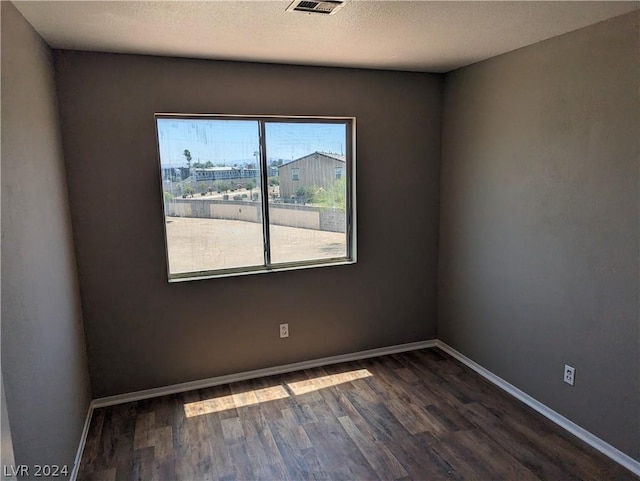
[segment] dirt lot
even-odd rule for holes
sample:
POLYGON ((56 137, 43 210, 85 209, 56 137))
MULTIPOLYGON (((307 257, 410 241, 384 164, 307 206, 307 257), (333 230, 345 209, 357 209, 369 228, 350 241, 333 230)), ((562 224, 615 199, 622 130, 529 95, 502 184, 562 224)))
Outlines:
MULTIPOLYGON (((178 273, 259 265, 263 265, 262 225, 257 223, 230 220, 169 217, 167 221, 170 272, 174 274, 178 273)), ((271 255, 273 263, 340 257, 346 255, 346 234, 272 225, 270 229, 271 241, 271 255)))

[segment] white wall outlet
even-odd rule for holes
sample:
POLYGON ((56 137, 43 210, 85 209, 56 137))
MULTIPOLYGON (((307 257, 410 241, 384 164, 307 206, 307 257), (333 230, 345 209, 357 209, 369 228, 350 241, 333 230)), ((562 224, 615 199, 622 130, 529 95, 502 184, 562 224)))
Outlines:
POLYGON ((289 327, 288 323, 282 323, 284 324, 280 324, 280 338, 285 338, 289 337, 289 327))
POLYGON ((565 364, 564 369, 564 382, 573 386, 575 381, 575 368, 565 364))

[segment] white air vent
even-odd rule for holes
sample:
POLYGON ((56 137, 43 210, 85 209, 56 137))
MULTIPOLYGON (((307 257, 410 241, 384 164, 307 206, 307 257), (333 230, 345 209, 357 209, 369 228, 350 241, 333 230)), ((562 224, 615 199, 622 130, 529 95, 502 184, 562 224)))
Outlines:
POLYGON ((327 0, 323 1, 305 0, 295 0, 285 11, 292 11, 312 13, 327 14, 331 15, 344 6, 344 0, 327 0))

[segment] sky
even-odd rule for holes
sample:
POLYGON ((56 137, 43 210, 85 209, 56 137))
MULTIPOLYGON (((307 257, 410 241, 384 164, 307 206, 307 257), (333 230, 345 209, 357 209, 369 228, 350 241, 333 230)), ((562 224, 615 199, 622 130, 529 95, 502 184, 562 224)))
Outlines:
MULTIPOLYGON (((191 119, 173 119, 157 118, 160 157, 162 165, 166 167, 186 166, 186 159, 183 154, 185 149, 190 151, 193 162, 203 163, 210 161, 215 165, 225 163, 228 167, 235 164, 254 163, 259 149, 258 130, 258 122, 249 120, 191 119)), ((346 146, 346 124, 324 123, 265 122, 267 161, 282 159, 287 162, 316 151, 344 154, 346 146)))

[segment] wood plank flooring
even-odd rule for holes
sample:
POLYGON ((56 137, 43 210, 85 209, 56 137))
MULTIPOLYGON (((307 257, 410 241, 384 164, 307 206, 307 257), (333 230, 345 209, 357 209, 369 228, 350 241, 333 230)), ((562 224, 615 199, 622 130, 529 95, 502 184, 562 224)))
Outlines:
POLYGON ((399 480, 563 480, 624 481, 638 478, 519 402, 438 349, 428 349, 329 366, 97 409, 93 416, 77 480, 90 481, 150 480, 163 481, 399 480))

